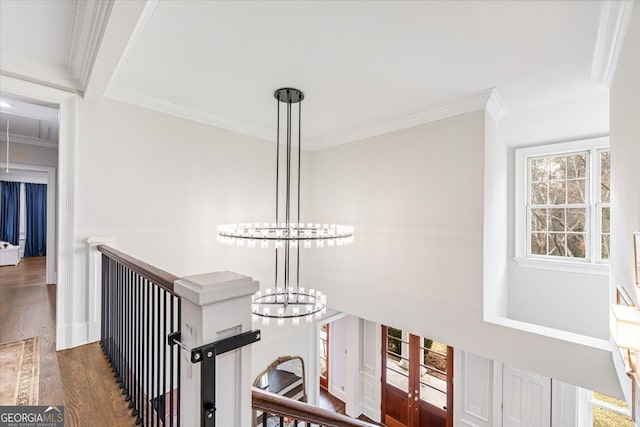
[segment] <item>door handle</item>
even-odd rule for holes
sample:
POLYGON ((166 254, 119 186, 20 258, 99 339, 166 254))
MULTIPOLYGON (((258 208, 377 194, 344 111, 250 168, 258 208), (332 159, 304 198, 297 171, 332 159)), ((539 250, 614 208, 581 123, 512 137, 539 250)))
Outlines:
POLYGON ((412 394, 410 393, 408 393, 408 398, 411 399, 412 398, 412 394))
POLYGON ((415 396, 414 399, 414 401, 418 401, 419 397, 418 399, 418 396, 415 396))

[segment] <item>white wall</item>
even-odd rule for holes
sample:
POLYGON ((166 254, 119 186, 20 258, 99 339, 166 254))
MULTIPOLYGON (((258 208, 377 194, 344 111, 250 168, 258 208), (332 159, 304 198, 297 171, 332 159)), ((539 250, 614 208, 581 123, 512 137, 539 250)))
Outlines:
POLYGON ((360 388, 361 392, 360 407, 360 412, 375 421, 381 422, 381 391, 382 357, 381 353, 382 349, 381 325, 362 319, 361 318, 360 323, 361 348, 359 368, 361 381, 360 388))
MULTIPOLYGON (((41 166, 57 168, 58 164, 58 153, 57 149, 20 143, 10 142, 10 151, 9 155, 10 163, 28 165, 41 166)), ((6 142, 0 140, 0 163, 6 162, 6 142)))
POLYGON ((329 379, 328 383, 330 393, 344 402, 346 414, 352 417, 357 417, 362 413, 361 406, 361 394, 360 390, 361 376, 360 354, 361 350, 360 319, 353 316, 344 316, 330 323, 329 368, 329 379))
POLYGON ((640 288, 634 285, 633 253, 632 238, 633 232, 640 231, 640 77, 640 16, 640 5, 636 2, 611 88, 611 166, 611 200, 612 204, 611 215, 611 280, 612 290, 618 285, 624 286, 633 298, 636 304, 640 303, 640 288))
POLYGON ((507 317, 508 311, 508 299, 509 287, 507 271, 508 224, 507 217, 508 208, 507 201, 508 176, 506 167, 507 159, 507 146, 501 130, 489 114, 485 114, 484 163, 484 233, 483 250, 484 316, 485 320, 496 316, 507 317))
MULTIPOLYGON (((612 164, 611 177, 611 273, 610 282, 612 295, 616 286, 623 286, 632 297, 636 305, 640 305, 640 287, 635 285, 633 252, 632 247, 632 233, 640 230, 640 77, 640 13, 640 6, 637 1, 634 6, 631 19, 612 84, 611 89, 611 157, 612 164)), ((632 403, 635 407, 636 414, 640 414, 640 379, 636 373, 636 401, 632 403)), ((620 372, 621 379, 626 380, 624 372, 620 372)), ((636 425, 640 425, 640 420, 635 419, 636 425)))
MULTIPOLYGON (((87 316, 88 249, 85 239, 96 236, 114 236, 116 248, 179 276, 222 270, 230 270, 251 276, 266 286, 272 286, 274 251, 229 247, 216 242, 216 226, 225 223, 273 220, 275 205, 275 145, 266 141, 117 102, 103 99, 98 101, 78 100, 75 184, 75 255, 71 310, 62 322, 74 330, 74 346, 86 342, 87 316)), ((305 179, 308 173, 308 163, 303 169, 303 194, 307 194, 305 179)), ((303 199, 303 213, 306 205, 303 199)))
POLYGON ((336 309, 382 324, 390 324, 413 333, 449 343, 456 348, 528 368, 532 371, 614 395, 620 395, 608 345, 592 347, 585 342, 575 343, 484 322, 483 301, 484 255, 484 234, 485 112, 479 111, 400 131, 314 152, 312 158, 313 211, 318 219, 355 225, 355 243, 346 247, 316 251, 304 278, 327 292, 329 305, 336 309))

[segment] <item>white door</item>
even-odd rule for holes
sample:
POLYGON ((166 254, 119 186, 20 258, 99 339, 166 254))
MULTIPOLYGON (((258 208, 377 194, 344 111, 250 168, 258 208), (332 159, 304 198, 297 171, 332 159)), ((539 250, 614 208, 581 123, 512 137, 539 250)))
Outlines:
POLYGON ((505 365, 503 371, 503 427, 551 427, 551 379, 525 370, 510 367, 505 365))

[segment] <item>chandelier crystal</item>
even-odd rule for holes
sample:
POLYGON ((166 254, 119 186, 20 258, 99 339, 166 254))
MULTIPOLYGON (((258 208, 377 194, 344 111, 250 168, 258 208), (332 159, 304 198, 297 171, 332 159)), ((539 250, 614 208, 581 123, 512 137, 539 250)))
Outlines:
POLYGON ((252 301, 252 317, 255 322, 262 320, 263 324, 268 325, 273 321, 279 326, 284 326, 286 320, 290 320, 292 325, 299 325, 303 318, 306 323, 320 317, 326 310, 326 295, 313 289, 306 290, 300 286, 300 248, 340 246, 354 242, 354 230, 352 226, 332 224, 306 223, 301 221, 300 210, 301 142, 301 105, 304 95, 300 90, 292 88, 282 88, 275 91, 274 96, 277 102, 276 189, 275 221, 229 224, 217 226, 217 240, 222 243, 241 247, 275 249, 275 286, 254 294, 252 301), (280 146, 281 134, 285 134, 286 148, 284 165, 282 172, 285 176, 284 185, 284 212, 280 212, 280 156, 280 146), (293 188, 292 181, 294 181, 297 196, 296 219, 291 215, 292 211, 293 188), (297 166, 293 155, 294 141, 294 132, 297 131, 297 166), (281 103, 286 107, 285 125, 281 127, 281 103), (297 103, 297 130, 293 128, 295 109, 297 103), (295 266, 295 281, 292 275, 295 266), (281 267, 282 274, 278 274, 281 267))

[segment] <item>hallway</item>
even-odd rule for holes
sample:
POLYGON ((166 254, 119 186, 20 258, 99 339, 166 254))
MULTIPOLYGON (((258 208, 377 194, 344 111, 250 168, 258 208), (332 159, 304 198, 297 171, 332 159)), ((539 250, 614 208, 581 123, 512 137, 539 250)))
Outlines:
POLYGON ((65 426, 103 425, 118 426, 134 426, 134 418, 130 416, 120 390, 115 381, 109 365, 97 343, 55 353, 55 308, 56 290, 55 285, 45 285, 45 257, 23 258, 17 266, 5 266, 0 268, 0 343, 4 343, 38 336, 40 344, 40 366, 39 405, 65 405, 65 426))

